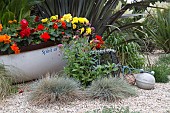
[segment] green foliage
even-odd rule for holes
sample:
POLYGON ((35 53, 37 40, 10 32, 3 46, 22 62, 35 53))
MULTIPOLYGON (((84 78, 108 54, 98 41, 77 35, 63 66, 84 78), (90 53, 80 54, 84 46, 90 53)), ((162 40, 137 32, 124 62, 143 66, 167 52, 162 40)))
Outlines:
POLYGON ((161 11, 161 9, 157 9, 156 13, 156 17, 155 15, 153 16, 149 16, 147 19, 144 27, 150 37, 151 38, 152 38, 155 43, 156 44, 158 48, 163 49, 166 53, 170 53, 170 8, 168 9, 164 9, 164 11, 161 11))
POLYGON ((150 70, 155 72, 154 76, 156 81, 156 82, 165 83, 169 82, 169 78, 168 77, 170 74, 170 54, 165 54, 167 55, 161 55, 154 65, 148 67, 150 70))
POLYGON ((11 94, 12 93, 16 92, 17 87, 12 85, 12 78, 7 71, 4 66, 5 65, 0 64, 0 99, 2 99, 11 94))
POLYGON ((91 111, 84 112, 87 113, 140 113, 138 112, 130 112, 129 107, 124 108, 124 107, 119 108, 121 109, 117 108, 113 107, 114 106, 110 107, 105 107, 107 106, 103 107, 103 109, 102 110, 96 109, 98 110, 94 110, 90 112, 91 111))
POLYGON ((17 19, 15 20, 19 21, 24 18, 28 18, 30 16, 31 8, 34 5, 43 1, 45 0, 1 0, 0 3, 0 18, 1 16, 0 20, 0 24, 1 22, 4 26, 9 22, 7 21, 17 19))
POLYGON ((97 61, 100 56, 97 54, 94 55, 94 52, 91 52, 91 48, 86 38, 80 38, 77 40, 73 41, 72 40, 68 46, 67 43, 63 49, 65 58, 67 60, 67 64, 65 68, 64 67, 64 72, 69 76, 74 78, 80 81, 83 86, 88 86, 91 82, 97 78, 102 76, 106 76, 112 73, 112 72, 117 70, 117 67, 116 69, 115 64, 110 63, 99 65, 96 66, 97 61))
POLYGON ((170 65, 170 54, 164 54, 166 55, 161 55, 156 63, 159 64, 163 64, 170 65))
MULTIPOLYGON (((89 20, 93 27, 95 27, 96 31, 97 34, 102 35, 104 32, 109 30, 109 27, 114 26, 114 25, 117 21, 123 15, 126 10, 133 7, 134 6, 143 6, 147 5, 143 2, 136 3, 130 4, 125 5, 121 7, 121 9, 116 12, 113 13, 119 1, 119 0, 78 0, 45 0, 44 2, 38 5, 37 6, 38 10, 39 10, 38 14, 43 17, 50 17, 50 16, 58 14, 60 16, 64 15, 65 14, 70 13, 74 16, 81 17, 85 17, 89 20)), ((131 23, 123 25, 119 26, 116 27, 118 27, 122 30, 130 28, 141 25, 142 24, 136 23, 131 23)), ((108 32, 113 32, 118 29, 112 29, 114 30, 108 32)))
POLYGON ((93 81, 91 85, 87 91, 87 93, 90 97, 94 99, 98 99, 108 101, 115 101, 120 99, 127 98, 127 97, 136 95, 135 90, 125 81, 123 79, 110 77, 109 78, 105 77, 106 78, 101 78, 97 80, 93 81))
POLYGON ((45 78, 39 81, 34 90, 31 94, 30 100, 35 104, 51 103, 55 102, 62 103, 66 103, 74 100, 74 99, 78 97, 79 86, 78 82, 70 78, 64 77, 48 77, 50 78, 45 78))
POLYGON ((140 46, 135 42, 131 42, 131 39, 128 38, 131 36, 125 33, 122 33, 118 32, 116 33, 110 35, 110 36, 105 42, 108 48, 114 48, 117 52, 118 57, 120 62, 121 62, 122 65, 127 65, 131 67, 140 68, 144 65, 144 59, 142 55, 139 51, 140 50, 140 46))
POLYGON ((169 78, 168 77, 170 74, 170 67, 168 65, 164 64, 160 64, 156 65, 153 65, 149 67, 151 71, 154 71, 156 73, 154 75, 156 82, 165 83, 169 82, 169 78))

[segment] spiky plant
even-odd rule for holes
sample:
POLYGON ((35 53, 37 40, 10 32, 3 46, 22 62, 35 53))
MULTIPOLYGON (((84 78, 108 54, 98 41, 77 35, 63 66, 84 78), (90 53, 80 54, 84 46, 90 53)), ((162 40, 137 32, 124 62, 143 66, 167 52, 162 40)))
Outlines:
POLYGON ((60 104, 61 103, 66 103, 74 100, 78 97, 79 89, 79 83, 74 80, 70 78, 64 77, 51 77, 49 78, 45 78, 39 81, 39 82, 35 88, 33 92, 32 94, 31 92, 31 98, 30 98, 33 103, 36 104, 50 103, 57 102, 60 104))
POLYGON ((0 99, 2 99, 9 95, 13 92, 14 92, 15 89, 12 85, 12 78, 9 74, 4 66, 5 65, 0 64, 0 99))
POLYGON ((88 96, 94 99, 98 99, 108 101, 112 101, 112 102, 117 100, 122 99, 126 97, 132 96, 136 95, 135 91, 127 82, 122 79, 118 78, 108 77, 110 78, 102 78, 95 81, 93 81, 91 85, 87 91, 88 96))

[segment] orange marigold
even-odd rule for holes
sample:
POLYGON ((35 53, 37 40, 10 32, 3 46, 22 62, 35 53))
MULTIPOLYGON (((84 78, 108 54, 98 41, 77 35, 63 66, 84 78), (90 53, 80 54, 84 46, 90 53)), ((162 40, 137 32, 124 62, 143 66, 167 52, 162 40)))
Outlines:
POLYGON ((19 46, 18 48, 17 44, 13 44, 13 45, 9 47, 11 47, 11 51, 12 50, 16 53, 14 54, 19 54, 20 53, 19 46))
POLYGON ((0 24, 0 32, 1 32, 3 28, 2 24, 0 24))

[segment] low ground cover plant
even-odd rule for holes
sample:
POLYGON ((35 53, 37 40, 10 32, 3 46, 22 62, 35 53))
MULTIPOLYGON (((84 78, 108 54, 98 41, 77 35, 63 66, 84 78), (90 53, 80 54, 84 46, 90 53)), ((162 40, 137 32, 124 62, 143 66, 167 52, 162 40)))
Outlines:
POLYGON ((98 110, 88 111, 84 113, 140 113, 138 112, 134 112, 129 110, 129 107, 126 107, 116 108, 112 106, 113 107, 106 107, 106 106, 101 109, 102 110, 96 109, 98 110))

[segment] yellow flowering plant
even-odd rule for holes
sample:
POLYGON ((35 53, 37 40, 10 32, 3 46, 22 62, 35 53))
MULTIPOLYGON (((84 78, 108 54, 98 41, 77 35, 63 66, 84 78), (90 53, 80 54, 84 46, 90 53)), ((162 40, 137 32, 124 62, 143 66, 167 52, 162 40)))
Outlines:
POLYGON ((88 19, 81 17, 74 17, 73 18, 71 14, 66 14, 59 18, 58 15, 52 16, 50 18, 46 18, 40 19, 40 17, 36 16, 35 18, 35 15, 31 21, 27 21, 26 19, 22 19, 19 23, 15 20, 9 20, 9 26, 4 28, 2 24, 0 24, 0 55, 4 54, 19 53, 23 51, 22 49, 23 47, 27 47, 30 45, 35 45, 44 43, 51 42, 54 44, 60 44, 64 41, 68 43, 72 40, 75 39, 82 37, 87 37, 89 36, 94 37, 91 35, 95 34, 94 29, 89 22, 88 19))

